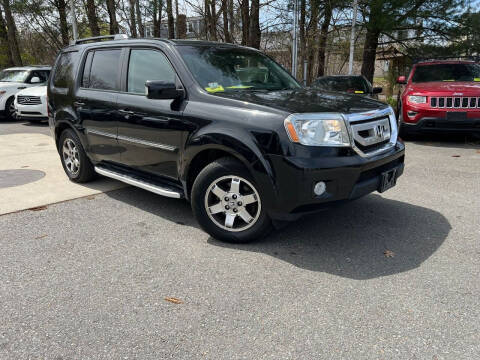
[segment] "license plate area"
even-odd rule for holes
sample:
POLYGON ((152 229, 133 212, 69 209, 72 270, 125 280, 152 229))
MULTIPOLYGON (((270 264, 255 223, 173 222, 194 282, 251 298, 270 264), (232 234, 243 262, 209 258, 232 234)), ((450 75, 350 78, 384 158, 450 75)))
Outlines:
POLYGON ((378 187, 378 192, 382 193, 396 185, 397 176, 397 172, 398 168, 395 168, 381 173, 381 179, 379 189, 378 187))
POLYGON ((467 119, 467 112, 447 112, 446 117, 448 121, 466 121, 467 119))

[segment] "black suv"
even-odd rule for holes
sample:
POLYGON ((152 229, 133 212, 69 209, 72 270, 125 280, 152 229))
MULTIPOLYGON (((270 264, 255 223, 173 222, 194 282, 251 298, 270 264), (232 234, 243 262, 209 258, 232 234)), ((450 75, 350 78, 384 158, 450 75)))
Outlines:
POLYGON ((397 140, 397 124, 393 111, 388 105, 360 96, 305 89, 276 62, 255 49, 221 43, 156 39, 125 39, 117 35, 106 40, 95 38, 81 40, 61 51, 56 61, 48 88, 49 123, 66 173, 73 182, 91 181, 96 173, 125 182, 164 196, 190 200, 196 218, 203 229, 216 238, 234 242, 244 242, 264 236, 275 225, 324 208, 328 205, 357 198, 377 190, 382 192, 393 186, 403 171, 404 145, 397 140))

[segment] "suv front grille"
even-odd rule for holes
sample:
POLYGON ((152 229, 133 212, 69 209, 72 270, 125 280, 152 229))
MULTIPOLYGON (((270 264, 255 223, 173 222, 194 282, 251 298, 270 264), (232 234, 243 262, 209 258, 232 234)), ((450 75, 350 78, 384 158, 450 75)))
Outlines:
POLYGON ((382 118, 370 119, 354 123, 351 123, 351 127, 354 141, 357 148, 358 148, 363 152, 367 154, 381 148, 390 141, 391 134, 391 130, 389 117, 387 116, 382 118))
POLYGON ((436 108, 480 108, 480 97, 430 97, 430 103, 431 107, 436 108))
POLYGON ((40 97, 36 96, 32 96, 21 95, 17 96, 17 103, 23 105, 37 105, 41 104, 41 100, 40 97))

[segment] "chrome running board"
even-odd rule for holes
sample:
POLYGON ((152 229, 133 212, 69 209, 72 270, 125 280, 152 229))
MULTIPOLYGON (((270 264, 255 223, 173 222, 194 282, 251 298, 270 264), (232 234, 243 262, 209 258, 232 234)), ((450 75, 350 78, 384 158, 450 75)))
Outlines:
POLYGON ((95 170, 98 174, 135 186, 162 196, 173 198, 183 198, 182 193, 171 188, 162 187, 158 185, 147 182, 142 180, 136 179, 124 174, 100 167, 96 166, 95 170))

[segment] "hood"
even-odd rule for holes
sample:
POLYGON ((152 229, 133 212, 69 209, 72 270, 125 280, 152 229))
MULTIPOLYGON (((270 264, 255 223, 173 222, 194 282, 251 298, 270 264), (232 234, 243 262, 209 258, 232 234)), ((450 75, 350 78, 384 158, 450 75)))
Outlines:
POLYGON ((459 93, 455 96, 466 96, 470 95, 475 96, 480 96, 480 82, 426 82, 424 83, 412 83, 408 86, 406 90, 411 94, 422 93, 428 92, 428 95, 453 95, 453 93, 459 93))
POLYGON ((364 96, 359 96, 342 93, 325 91, 309 88, 301 88, 303 89, 261 92, 263 91, 244 91, 215 93, 219 96, 271 107, 291 113, 333 112, 346 114, 363 112, 387 107, 387 105, 364 96))
POLYGON ((17 97, 18 95, 31 96, 46 96, 47 94, 47 86, 33 86, 35 87, 30 87, 20 91, 17 93, 17 97))
POLYGON ((0 81, 0 89, 11 88, 15 87, 15 88, 23 86, 25 86, 25 84, 20 82, 4 82, 0 81))

